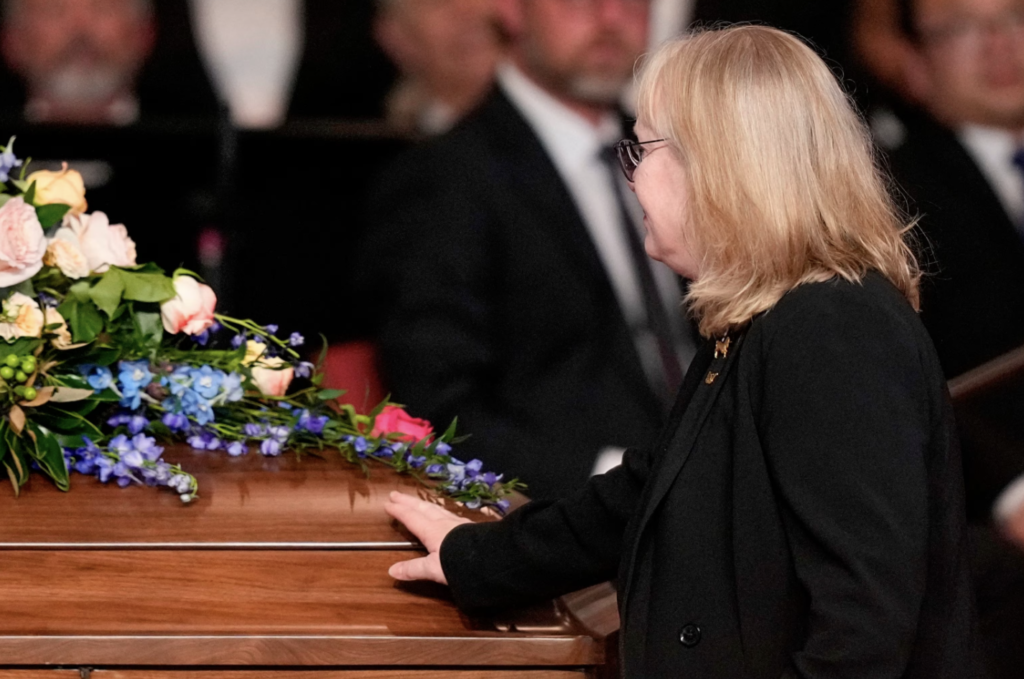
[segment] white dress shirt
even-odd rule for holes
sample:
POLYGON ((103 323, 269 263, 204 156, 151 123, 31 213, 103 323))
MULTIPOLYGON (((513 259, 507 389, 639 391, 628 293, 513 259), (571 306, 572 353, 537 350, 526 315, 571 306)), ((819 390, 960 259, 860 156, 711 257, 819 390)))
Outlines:
POLYGON ((990 184, 1010 218, 1020 229, 1024 229, 1024 176, 1013 163, 1013 156, 1022 143, 1017 136, 1006 130, 975 125, 968 125, 961 128, 958 133, 959 139, 990 184))

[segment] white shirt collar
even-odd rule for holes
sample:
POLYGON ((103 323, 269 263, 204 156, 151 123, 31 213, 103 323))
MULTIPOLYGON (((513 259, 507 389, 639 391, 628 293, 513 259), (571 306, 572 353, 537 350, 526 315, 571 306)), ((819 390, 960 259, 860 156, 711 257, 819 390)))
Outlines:
POLYGON ((957 134, 959 139, 984 175, 995 192, 1007 213, 1015 223, 1020 223, 1024 217, 1024 175, 1013 165, 1013 156, 1021 144, 1015 135, 1007 130, 970 124, 961 127, 957 134))
POLYGON ((500 87, 532 127, 555 165, 563 175, 574 173, 579 167, 592 161, 599 153, 602 148, 613 144, 621 138, 622 131, 618 117, 614 112, 607 113, 596 126, 561 102, 538 85, 512 63, 506 61, 497 68, 497 80, 500 87))

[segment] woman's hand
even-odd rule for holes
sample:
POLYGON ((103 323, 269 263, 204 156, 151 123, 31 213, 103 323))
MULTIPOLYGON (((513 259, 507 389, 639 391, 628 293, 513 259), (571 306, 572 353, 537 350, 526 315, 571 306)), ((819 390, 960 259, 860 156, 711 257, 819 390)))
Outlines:
POLYGON ((446 535, 455 527, 471 521, 454 514, 439 506, 393 490, 384 508, 389 515, 401 522, 418 538, 428 552, 428 556, 395 563, 389 568, 389 574, 397 580, 429 580, 443 584, 448 584, 442 569, 439 556, 439 549, 446 535))

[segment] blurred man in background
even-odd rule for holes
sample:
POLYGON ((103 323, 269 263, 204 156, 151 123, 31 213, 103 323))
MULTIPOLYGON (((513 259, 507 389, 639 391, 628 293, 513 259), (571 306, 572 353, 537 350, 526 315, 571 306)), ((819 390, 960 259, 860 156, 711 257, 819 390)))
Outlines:
POLYGON ((679 281, 667 270, 645 258, 632 198, 609 150, 628 131, 616 105, 648 37, 649 0, 501 0, 496 3, 502 28, 509 38, 508 57, 497 69, 497 86, 481 106, 449 134, 414 151, 390 171, 373 202, 363 281, 380 300, 380 340, 385 380, 397 400, 439 424, 458 416, 461 430, 472 434, 462 452, 482 458, 488 467, 529 482, 531 498, 569 494, 593 472, 613 465, 623 446, 643 444, 658 427, 693 347, 693 337, 681 311, 679 281))
POLYGON ((135 81, 154 45, 155 29, 152 3, 148 0, 7 0, 4 4, 2 47, 4 58, 10 68, 25 80, 27 91, 25 116, 28 121, 97 124, 126 124, 134 122, 139 116, 139 103, 135 93, 135 81))
POLYGON ((493 4, 478 0, 378 0, 378 11, 373 30, 378 42, 402 74, 386 101, 386 117, 397 129, 420 134, 437 134, 445 131, 480 102, 490 88, 501 49, 493 4))
MULTIPOLYGON (((897 180, 908 193, 915 213, 919 213, 927 274, 922 285, 922 318, 933 337, 946 374, 952 378, 1024 344, 1024 0, 899 0, 907 49, 890 52, 904 55, 904 87, 924 111, 905 117, 906 139, 892 152, 891 165, 897 180)), ((1016 387, 1016 395, 1005 393, 976 404, 960 402, 957 413, 962 442, 969 517, 974 525, 972 557, 982 631, 993 677, 1018 677, 1024 660, 1024 499, 1024 460, 1019 423, 1024 419, 1023 389, 1016 387), (1016 538, 1017 549, 1003 539, 1000 533, 1016 538)))

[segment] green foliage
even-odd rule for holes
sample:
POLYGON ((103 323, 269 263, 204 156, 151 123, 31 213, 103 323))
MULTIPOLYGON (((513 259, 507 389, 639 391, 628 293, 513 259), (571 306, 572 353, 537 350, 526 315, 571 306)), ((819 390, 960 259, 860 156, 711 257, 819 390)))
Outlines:
POLYGON ((156 269, 129 270, 111 266, 88 292, 97 308, 112 317, 115 313, 122 300, 159 303, 172 298, 176 295, 172 279, 156 269))
POLYGON ((89 343, 96 339, 105 326, 103 318, 92 302, 70 295, 58 307, 58 311, 64 318, 68 324, 71 332, 73 341, 77 343, 89 343))
POLYGON ((64 204, 54 203, 36 207, 37 216, 43 229, 47 229, 59 223, 70 209, 70 206, 64 204))

